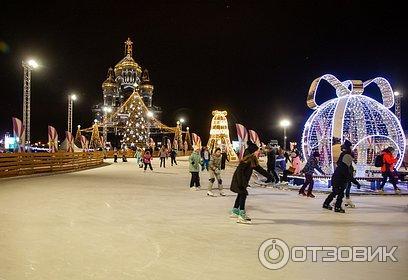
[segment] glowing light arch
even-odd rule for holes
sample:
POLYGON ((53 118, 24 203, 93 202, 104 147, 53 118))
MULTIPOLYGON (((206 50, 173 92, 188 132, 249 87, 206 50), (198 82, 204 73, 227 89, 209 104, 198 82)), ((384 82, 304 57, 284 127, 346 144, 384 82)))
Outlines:
POLYGON ((308 93, 307 104, 314 111, 307 121, 302 134, 302 147, 304 155, 310 155, 315 149, 320 151, 323 168, 329 174, 333 172, 340 150, 340 145, 346 139, 350 140, 356 148, 357 160, 358 163, 366 162, 360 169, 366 168, 368 160, 362 157, 367 157, 368 149, 364 150, 365 145, 360 145, 364 139, 370 138, 379 141, 378 146, 394 146, 399 155, 399 159, 396 166, 398 168, 402 163, 406 142, 405 136, 400 123, 395 115, 389 109, 394 105, 394 94, 391 86, 386 79, 379 77, 373 79, 365 82, 358 80, 348 80, 341 83, 334 75, 326 74, 319 78, 315 79, 312 83, 308 93), (323 104, 317 104, 316 99, 317 92, 319 85, 322 80, 327 81, 335 89, 337 97, 324 102, 323 104), (372 83, 376 83, 382 95, 382 104, 367 96, 363 95, 364 89, 372 83))

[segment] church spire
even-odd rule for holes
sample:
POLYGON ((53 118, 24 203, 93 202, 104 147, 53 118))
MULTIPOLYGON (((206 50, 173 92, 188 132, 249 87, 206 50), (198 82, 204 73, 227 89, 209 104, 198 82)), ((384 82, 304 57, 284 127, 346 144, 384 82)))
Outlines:
POLYGON ((130 55, 128 56, 132 57, 132 47, 133 43, 130 39, 129 36, 127 40, 124 44, 125 44, 125 55, 130 55))

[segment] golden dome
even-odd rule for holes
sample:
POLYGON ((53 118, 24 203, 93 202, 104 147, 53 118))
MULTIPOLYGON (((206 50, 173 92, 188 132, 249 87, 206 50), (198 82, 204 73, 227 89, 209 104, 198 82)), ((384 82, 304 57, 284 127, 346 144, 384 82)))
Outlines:
POLYGON ((150 91, 152 92, 154 88, 150 81, 149 74, 147 69, 146 68, 143 72, 143 74, 141 80, 140 89, 141 87, 142 91, 150 91))
POLYGON ((112 90, 116 89, 117 85, 114 79, 114 75, 113 70, 112 68, 109 68, 107 76, 107 78, 102 84, 102 89, 105 90, 112 90))
POLYGON ((114 68, 115 75, 117 76, 121 75, 122 71, 126 69, 130 69, 134 70, 137 74, 138 77, 140 75, 142 71, 140 66, 135 62, 132 56, 132 48, 133 42, 132 42, 129 37, 125 43, 125 55, 126 55, 119 63, 118 62, 114 68))

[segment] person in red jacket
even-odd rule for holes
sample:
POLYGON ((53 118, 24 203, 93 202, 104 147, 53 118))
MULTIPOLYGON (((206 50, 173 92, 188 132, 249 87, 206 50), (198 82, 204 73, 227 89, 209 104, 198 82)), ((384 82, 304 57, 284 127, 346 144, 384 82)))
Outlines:
POLYGON ((382 151, 383 164, 381 167, 381 171, 383 179, 381 183, 379 191, 382 192, 385 184, 389 178, 389 181, 393 186, 396 193, 400 193, 400 189, 397 186, 397 181, 394 174, 394 166, 397 161, 397 160, 393 155, 394 149, 393 147, 389 147, 382 151))

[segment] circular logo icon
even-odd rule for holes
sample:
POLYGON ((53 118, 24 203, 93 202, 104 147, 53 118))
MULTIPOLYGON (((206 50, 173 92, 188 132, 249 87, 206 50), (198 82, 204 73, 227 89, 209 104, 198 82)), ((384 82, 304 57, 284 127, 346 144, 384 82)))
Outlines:
POLYGON ((281 268, 285 266, 288 262, 290 257, 290 253, 289 246, 285 242, 280 239, 273 238, 264 241, 259 248, 258 252, 258 256, 260 261, 263 266, 267 268, 272 270, 276 270, 281 268))

